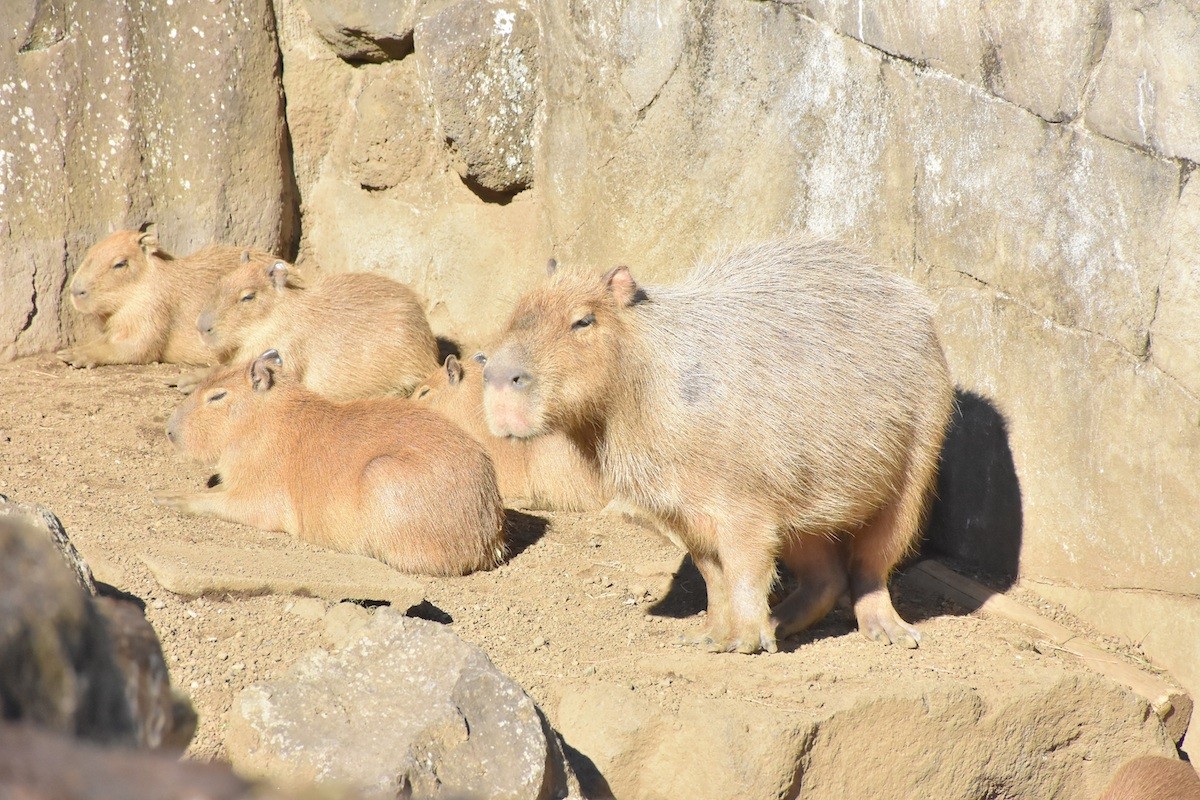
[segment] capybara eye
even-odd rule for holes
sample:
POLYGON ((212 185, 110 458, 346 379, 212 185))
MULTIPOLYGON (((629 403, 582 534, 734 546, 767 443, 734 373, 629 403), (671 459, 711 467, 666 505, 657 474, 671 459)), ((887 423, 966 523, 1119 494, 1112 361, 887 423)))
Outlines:
POLYGON ((590 313, 585 316, 575 321, 571 326, 573 330, 580 330, 589 327, 595 323, 595 315, 590 313))
POLYGON ((427 395, 430 391, 430 387, 426 386, 420 388, 416 394, 414 399, 420 399, 427 395))
POLYGON ((126 259, 121 259, 113 264, 112 267, 114 269, 120 269, 126 267, 128 263, 126 259))
POLYGON ((207 402, 215 402, 227 396, 227 391, 221 390, 212 394, 207 398, 207 402))
POLYGON ((249 302, 255 299, 256 295, 256 292, 250 292, 241 297, 241 302, 249 302))

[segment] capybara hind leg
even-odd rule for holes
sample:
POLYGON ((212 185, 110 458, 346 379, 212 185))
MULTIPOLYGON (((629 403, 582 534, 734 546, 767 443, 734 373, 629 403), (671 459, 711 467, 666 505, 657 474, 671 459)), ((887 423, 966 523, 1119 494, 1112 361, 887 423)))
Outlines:
POLYGON ((879 512, 874 518, 855 534, 851 546, 850 573, 850 587, 854 600, 854 607, 860 631, 870 639, 886 644, 899 644, 909 648, 917 648, 921 637, 917 629, 904 621, 893 607, 887 585, 887 576, 905 549, 896 547, 897 538, 904 535, 897 528, 905 520, 898 512, 900 503, 894 503, 879 512))
POLYGON ((839 542, 834 539, 819 535, 795 536, 786 543, 781 559, 798 581, 798 587, 773 610, 772 617, 778 638, 784 638, 807 628, 823 618, 848 588, 848 579, 839 542))

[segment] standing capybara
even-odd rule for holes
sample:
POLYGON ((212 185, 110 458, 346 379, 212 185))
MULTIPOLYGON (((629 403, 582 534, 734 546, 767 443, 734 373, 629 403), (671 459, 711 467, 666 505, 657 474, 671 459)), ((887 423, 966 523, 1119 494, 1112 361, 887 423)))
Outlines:
POLYGON ((278 260, 267 264, 245 263, 219 280, 194 324, 205 344, 213 349, 222 362, 241 363, 270 348, 277 349, 305 386, 337 401, 396 392, 407 395, 437 366, 437 345, 419 298, 406 285, 374 273, 339 273, 320 277, 307 286, 293 276, 287 264, 278 260))
POLYGON ((954 393, 932 320, 930 303, 913 283, 869 266, 857 254, 830 243, 788 240, 745 247, 699 266, 678 286, 639 287, 625 266, 599 278, 553 269, 550 283, 521 298, 485 371, 485 411, 494 434, 529 438, 551 431, 564 431, 598 468, 617 498, 655 517, 684 543, 705 580, 709 599, 707 628, 698 641, 712 650, 775 651, 777 639, 821 619, 846 589, 851 592, 860 629, 873 640, 916 647, 920 635, 895 612, 886 586, 890 570, 914 543, 930 498, 954 393), (776 577, 777 557, 800 579, 800 587, 771 613, 767 595, 776 577))
POLYGON ((221 245, 210 246, 185 257, 175 258, 160 247, 153 225, 147 224, 138 231, 118 230, 90 248, 71 282, 71 301, 76 310, 104 326, 100 337, 58 353, 64 361, 80 368, 99 365, 162 362, 203 365, 216 361, 197 333, 194 322, 217 279, 240 264, 243 258, 264 265, 274 261, 269 253, 221 245))
POLYGON ((518 501, 530 508, 563 511, 588 511, 600 509, 607 499, 595 468, 583 458, 576 447, 562 434, 550 434, 530 440, 493 436, 488 429, 483 410, 482 354, 461 363, 454 355, 448 356, 442 368, 435 370, 412 394, 414 401, 432 408, 457 424, 485 447, 495 464, 501 495, 508 501, 518 501))
POLYGON ((1126 762, 1117 772, 1099 800, 1200 800, 1200 777, 1191 765, 1181 760, 1157 756, 1142 756, 1126 762))
POLYGON ((372 398, 339 403, 308 390, 280 372, 282 361, 278 353, 270 350, 249 364, 221 370, 208 378, 175 412, 167 427, 167 437, 188 457, 216 468, 220 483, 206 491, 156 493, 154 503, 192 514, 206 514, 268 530, 283 530, 318 546, 374 557, 402 571, 438 575, 458 575, 495 566, 505 555, 503 508, 490 458, 478 443, 442 416, 399 398, 372 398))

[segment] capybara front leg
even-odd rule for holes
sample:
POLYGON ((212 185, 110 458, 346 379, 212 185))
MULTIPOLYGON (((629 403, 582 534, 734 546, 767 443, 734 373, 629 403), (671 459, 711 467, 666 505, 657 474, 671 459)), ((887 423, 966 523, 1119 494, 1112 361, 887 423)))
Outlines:
POLYGON ((797 580, 798 587, 774 608, 772 616, 778 638, 785 638, 809 627, 823 618, 848 588, 848 578, 839 541, 821 535, 793 536, 786 542, 781 559, 797 580))
POLYGON ((903 551, 896 548, 898 516, 897 505, 893 504, 883 509, 866 525, 855 534, 851 545, 850 586, 854 599, 854 607, 860 631, 870 639, 886 644, 899 644, 909 648, 917 648, 921 638, 917 629, 903 620, 893 607, 887 585, 888 575, 903 551))
POLYGON ((731 627, 729 599, 723 568, 715 553, 699 553, 692 551, 691 556, 705 583, 707 598, 706 623, 693 634, 684 636, 686 643, 695 644, 709 650, 724 649, 724 643, 729 640, 731 627))
POLYGON ((279 522, 261 502, 247 501, 224 489, 218 488, 204 491, 170 491, 154 492, 153 497, 154 504, 188 514, 212 516, 231 522, 243 524, 268 530, 277 530, 282 528, 279 522))
POLYGON ((719 552, 728 592, 732 633, 720 649, 742 653, 777 652, 777 647, 774 624, 769 615, 769 592, 776 579, 776 534, 773 525, 758 519, 753 514, 731 515, 718 523, 719 552))

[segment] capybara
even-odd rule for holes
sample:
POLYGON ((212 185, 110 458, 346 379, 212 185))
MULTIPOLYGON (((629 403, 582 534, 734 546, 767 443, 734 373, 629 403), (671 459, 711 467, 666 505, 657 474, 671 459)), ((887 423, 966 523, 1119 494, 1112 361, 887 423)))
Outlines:
POLYGON ((420 300, 410 288, 384 276, 371 273, 341 273, 322 276, 306 286, 282 260, 267 264, 245 263, 219 280, 194 324, 203 340, 226 364, 247 361, 269 348, 277 350, 305 386, 334 400, 346 400, 394 392, 406 395, 437 366, 437 345, 420 300))
POLYGON ((598 277, 552 268, 549 283, 521 297, 485 370, 485 412, 492 433, 525 438, 562 430, 597 467, 618 498, 656 518, 685 544, 707 585, 707 629, 697 641, 711 650, 776 651, 776 640, 821 619, 848 588, 861 631, 874 640, 916 647, 920 634, 895 612, 886 586, 890 571, 914 543, 930 498, 954 393, 933 321, 931 303, 913 283, 870 265, 853 251, 832 243, 790 239, 739 247, 723 257, 701 262, 680 285, 640 287, 625 266, 598 277), (796 576, 800 586, 771 613, 767 601, 780 557, 796 576))
POLYGON ((1200 800, 1200 776, 1190 764, 1181 760, 1157 756, 1142 756, 1127 762, 1117 771, 1099 800, 1200 800))
POLYGON ((477 442, 439 414, 400 398, 384 397, 335 402, 305 388, 283 370, 280 355, 272 349, 250 363, 214 372, 176 411, 167 425, 167 436, 187 457, 216 468, 219 483, 207 491, 156 493, 154 503, 192 514, 206 514, 268 530, 283 530, 315 545, 376 558, 402 571, 438 575, 458 575, 495 566, 505 555, 503 508, 490 458, 477 442))
POLYGON ((201 365, 215 363, 215 359, 196 331, 195 320, 218 277, 237 267, 244 257, 257 264, 273 264, 274 257, 266 252, 216 244, 177 259, 161 248, 153 224, 147 224, 137 231, 125 230, 114 232, 90 248, 71 282, 71 301, 76 310, 103 326, 98 338, 58 353, 65 362, 78 367, 118 364, 162 362, 201 365))
POLYGON ((529 508, 560 511, 589 511, 601 508, 606 500, 596 469, 583 458, 575 446, 563 434, 552 434, 528 440, 494 436, 488 429, 483 410, 482 353, 461 363, 454 355, 448 356, 443 366, 432 373, 413 392, 413 401, 432 408, 454 422, 484 446, 495 464, 501 494, 506 501, 520 503, 529 508))

